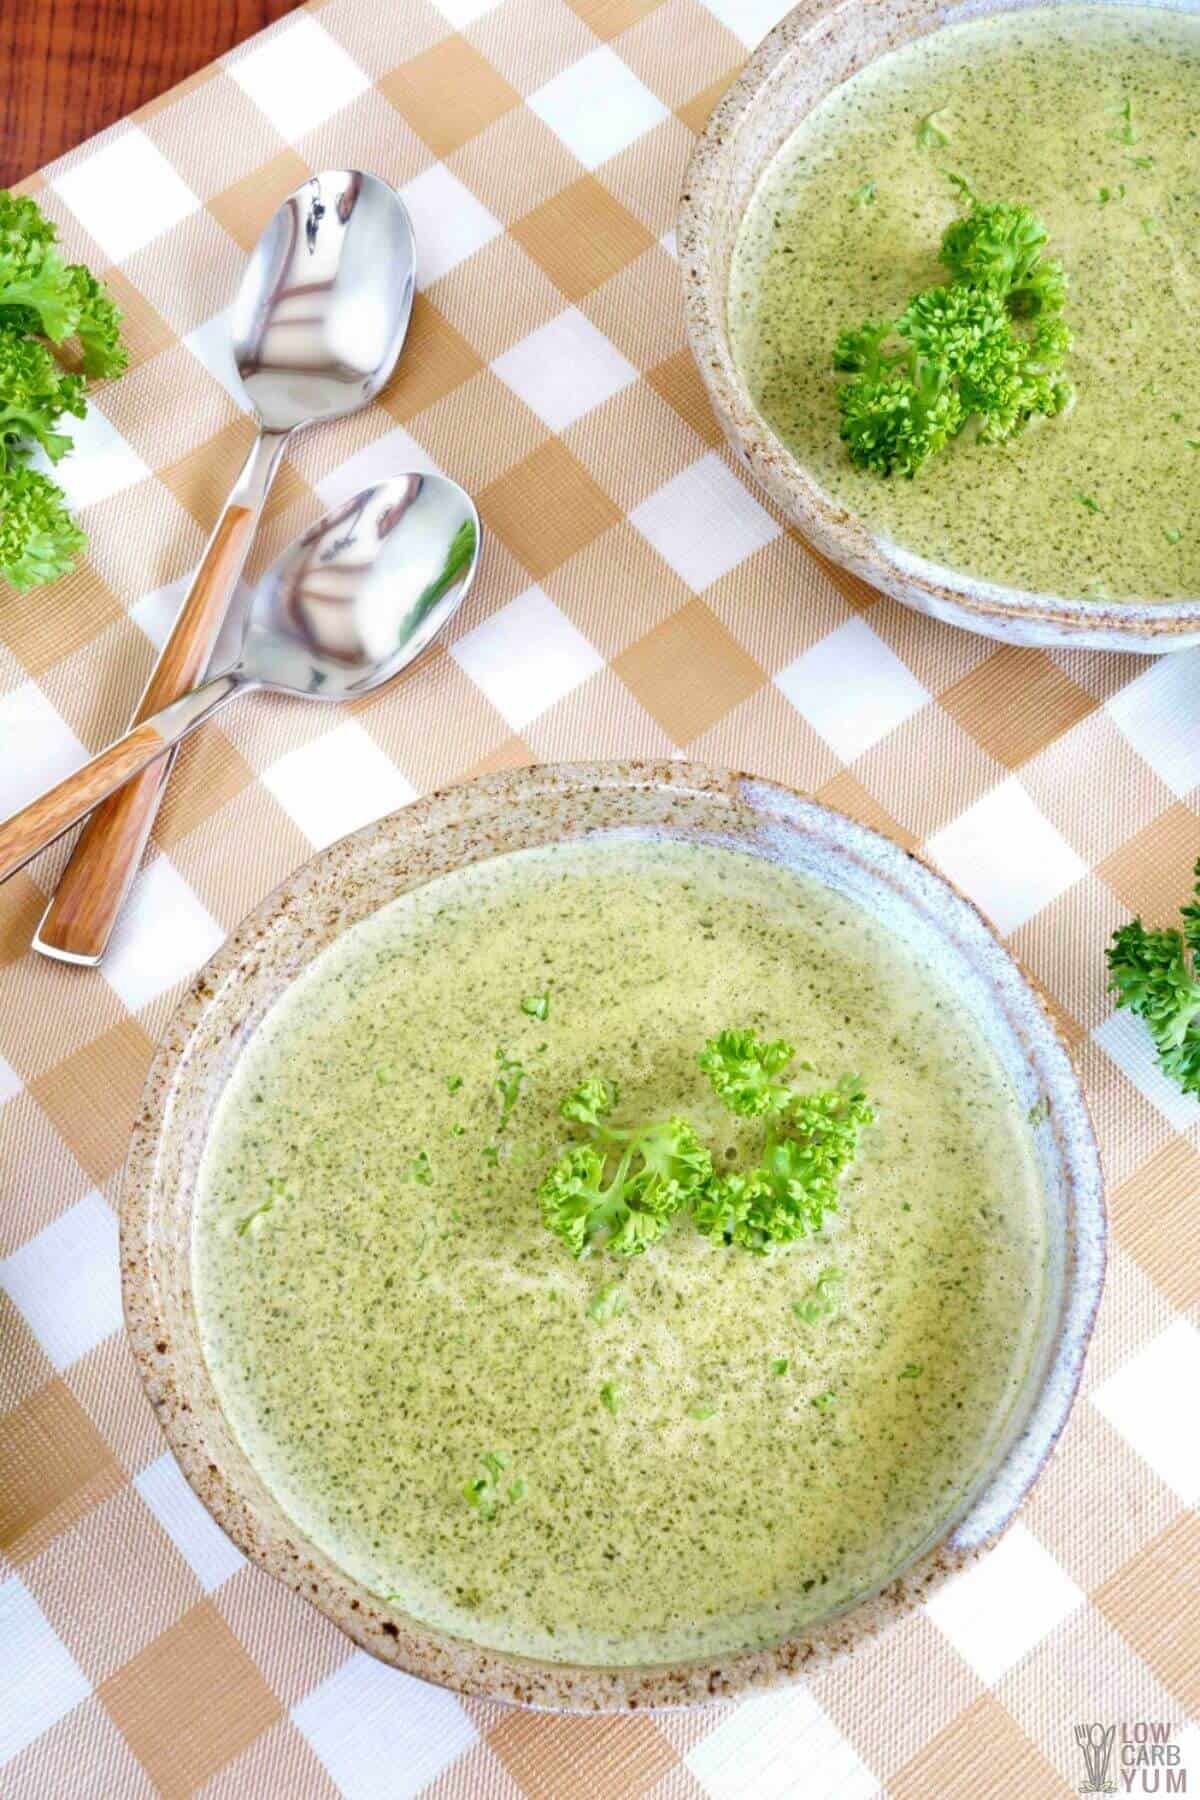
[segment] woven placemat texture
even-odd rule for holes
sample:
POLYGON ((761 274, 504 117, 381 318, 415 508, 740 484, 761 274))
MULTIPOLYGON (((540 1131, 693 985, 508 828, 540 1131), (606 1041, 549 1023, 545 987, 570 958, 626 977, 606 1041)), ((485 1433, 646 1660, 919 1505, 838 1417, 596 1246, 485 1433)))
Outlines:
POLYGON ((0 1790, 7 1800, 121 1796, 487 1796, 491 1800, 772 1800, 1068 1795, 1083 1779, 1076 1722, 1166 1722, 1200 1787, 1197 1627, 1200 1337, 1196 1327, 1200 1109, 1156 1074, 1142 1031, 1105 996, 1104 941, 1131 909, 1166 923, 1185 894, 1200 841, 1200 655, 1154 660, 1005 648, 917 617, 814 558, 733 468, 685 347, 672 215, 694 133, 779 8, 778 0, 328 0, 296 15, 29 181, 72 249, 111 282, 128 314, 132 369, 100 393, 62 473, 92 542, 88 561, 48 592, 0 595, 0 815, 122 729, 253 430, 233 384, 222 317, 258 231, 284 192, 321 167, 358 163, 400 187, 420 241, 421 289, 398 376, 368 411, 294 441, 254 559, 259 567, 326 507, 378 475, 418 466, 450 472, 477 495, 489 540, 478 582, 444 643, 392 688, 338 713, 256 697, 187 744, 114 949, 99 973, 52 965, 26 948, 65 852, 55 850, 0 892, 0 1790), (872 1649, 792 1690, 709 1711, 599 1720, 556 1719, 462 1701, 378 1665, 238 1555, 192 1497, 152 1421, 121 1332, 114 1205, 130 1121, 152 1046, 188 978, 248 909, 319 846, 428 789, 529 760, 680 754, 748 769, 808 791, 924 850, 987 910, 1044 989, 1081 1063, 1108 1166, 1113 1229, 1110 1275, 1079 1405, 1051 1466, 999 1549, 872 1649))

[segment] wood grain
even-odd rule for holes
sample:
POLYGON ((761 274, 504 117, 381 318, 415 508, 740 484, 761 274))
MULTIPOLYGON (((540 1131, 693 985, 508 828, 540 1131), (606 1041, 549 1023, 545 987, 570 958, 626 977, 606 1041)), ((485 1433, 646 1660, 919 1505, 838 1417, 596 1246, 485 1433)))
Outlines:
MULTIPOLYGON (((103 954, 146 842, 170 766, 169 760, 154 765, 102 803, 89 820, 76 845, 36 935, 37 948, 66 958, 94 961, 103 954)), ((201 678, 253 534, 256 514, 235 504, 223 513, 138 707, 137 720, 143 720, 196 685, 201 678)))
POLYGON ((99 803, 118 786, 162 753, 165 739, 152 723, 141 725, 0 825, 0 884, 99 803))
POLYGON ((161 93, 295 7, 299 0, 4 0, 0 7, 0 187, 13 183, 161 93))

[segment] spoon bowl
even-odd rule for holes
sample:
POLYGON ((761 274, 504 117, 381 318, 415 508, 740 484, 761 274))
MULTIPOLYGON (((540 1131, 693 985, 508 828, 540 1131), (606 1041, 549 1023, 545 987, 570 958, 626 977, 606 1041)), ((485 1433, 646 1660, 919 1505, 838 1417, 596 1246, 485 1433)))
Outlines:
POLYGON ((385 182, 366 172, 351 169, 322 171, 291 193, 273 214, 248 261, 230 316, 233 357, 245 392, 265 430, 282 433, 354 410, 374 398, 391 374, 409 325, 415 284, 416 252, 411 220, 399 195, 385 182))
POLYGON ((240 692, 260 688, 305 699, 338 701, 360 696, 390 680, 419 655, 446 624, 468 593, 478 562, 481 532, 477 511, 464 490, 446 477, 413 473, 399 476, 365 489, 318 521, 286 551, 250 596, 240 655, 199 687, 146 718, 84 766, 0 824, 0 881, 4 880, 116 790, 173 749, 188 734, 240 692))
POLYGON ((308 698, 334 701, 350 699, 387 682, 427 646, 465 597, 476 563, 481 529, 475 507, 460 485, 440 476, 408 474, 371 486, 325 516, 297 540, 262 579, 251 600, 240 665, 245 682, 308 698))

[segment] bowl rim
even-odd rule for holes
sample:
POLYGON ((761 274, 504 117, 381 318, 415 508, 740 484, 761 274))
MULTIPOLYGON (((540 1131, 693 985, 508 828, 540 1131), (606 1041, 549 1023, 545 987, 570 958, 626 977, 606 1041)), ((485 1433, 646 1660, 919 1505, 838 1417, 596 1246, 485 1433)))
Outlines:
MULTIPOLYGON (((164 1031, 152 1059, 123 1175, 120 1208, 122 1294, 127 1331, 138 1370, 173 1454, 198 1497, 240 1550, 342 1628, 360 1647, 409 1673, 469 1695, 556 1711, 614 1712, 702 1703, 781 1685, 848 1653, 914 1608, 933 1588, 983 1554, 1009 1523, 1055 1447, 1076 1395, 1104 1279, 1107 1233, 1102 1166, 1086 1099, 1068 1047, 1042 994, 973 902, 922 858, 869 827, 780 783, 691 763, 626 761, 533 766, 500 771, 424 797, 319 851, 254 908, 195 977, 164 1031), (422 1624, 381 1601, 312 1545, 274 1502, 238 1447, 234 1450, 263 1492, 255 1496, 228 1474, 202 1422, 209 1383, 193 1315, 194 1348, 176 1343, 155 1271, 154 1207, 162 1200, 161 1160, 178 1089, 188 1079, 190 1050, 206 1019, 252 976, 273 929, 293 929, 308 891, 321 876, 342 884, 387 852, 401 869, 429 836, 466 817, 483 826, 524 802, 573 803, 594 795, 663 794, 663 805, 698 799, 751 815, 771 829, 813 836, 836 857, 882 881, 917 916, 926 915, 949 942, 976 959, 1001 1013, 1020 1032, 1022 1056, 1052 1104, 1047 1120, 1063 1179, 1065 1264, 1060 1308, 1027 1410, 958 1511, 895 1578, 841 1613, 775 1645, 676 1665, 588 1667, 491 1650, 422 1624)), ((579 835, 560 822, 541 842, 579 835)), ((302 967, 340 934, 336 931, 303 957, 302 967)), ((190 1241, 192 1192, 183 1218, 190 1241)), ((505 852, 493 842, 482 856, 505 852)), ((215 1405, 228 1439, 234 1434, 215 1405)))
MULTIPOLYGON (((863 0, 800 0, 765 37, 715 107, 691 154, 677 213, 676 234, 688 342, 720 424, 742 461, 824 555, 897 598, 974 630, 1004 637, 1023 627, 1044 628, 1042 641, 1080 643, 1086 637, 1094 646, 1159 652, 1194 642, 1200 629, 1200 596, 1161 601, 1103 598, 1083 599, 1030 591, 959 573, 878 536, 851 509, 830 498, 755 407, 736 370, 723 318, 717 316, 711 225, 732 145, 762 97, 786 77, 789 64, 800 60, 807 45, 835 31, 846 15, 868 20, 878 35, 846 79, 899 45, 949 26, 1000 13, 1080 4, 1074 0, 902 0, 916 27, 892 38, 863 0)), ((1198 0, 1152 0, 1160 9, 1195 14, 1198 0)), ((1089 0, 1108 9, 1144 5, 1147 0, 1089 0)))

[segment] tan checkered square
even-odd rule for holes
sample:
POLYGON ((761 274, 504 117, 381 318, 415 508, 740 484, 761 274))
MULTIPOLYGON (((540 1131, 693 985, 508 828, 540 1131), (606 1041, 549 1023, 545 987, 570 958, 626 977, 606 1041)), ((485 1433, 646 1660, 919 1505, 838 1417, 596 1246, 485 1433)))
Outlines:
POLYGON ((257 167, 249 174, 212 195, 208 202, 209 209, 220 225, 246 253, 250 252, 284 196, 307 180, 310 172, 305 162, 291 149, 282 148, 264 168, 257 167))
POLYGON ((478 499, 481 518, 537 580, 588 546, 621 518, 621 510, 561 441, 549 441, 485 489, 478 499))
POLYGON ((627 266, 653 243, 651 233, 619 203, 595 177, 586 175, 518 220, 511 228, 514 237, 568 299, 577 302, 627 266))
POLYGON ((55 1538, 119 1488, 122 1475, 110 1451, 61 1379, 52 1379, 0 1419, 0 1551, 17 1567, 42 1552, 55 1538))
POLYGON ((755 692, 764 682, 764 672, 733 639, 703 600, 693 599, 613 661, 614 670, 678 747, 685 747, 755 692))
POLYGON ((97 1688, 99 1697, 158 1789, 168 1797, 190 1795, 280 1717, 280 1705, 209 1602, 201 1602, 97 1688))
POLYGON ((457 33, 441 40, 416 57, 389 72, 379 82, 380 89, 438 157, 445 158, 521 102, 519 94, 478 50, 457 33))

